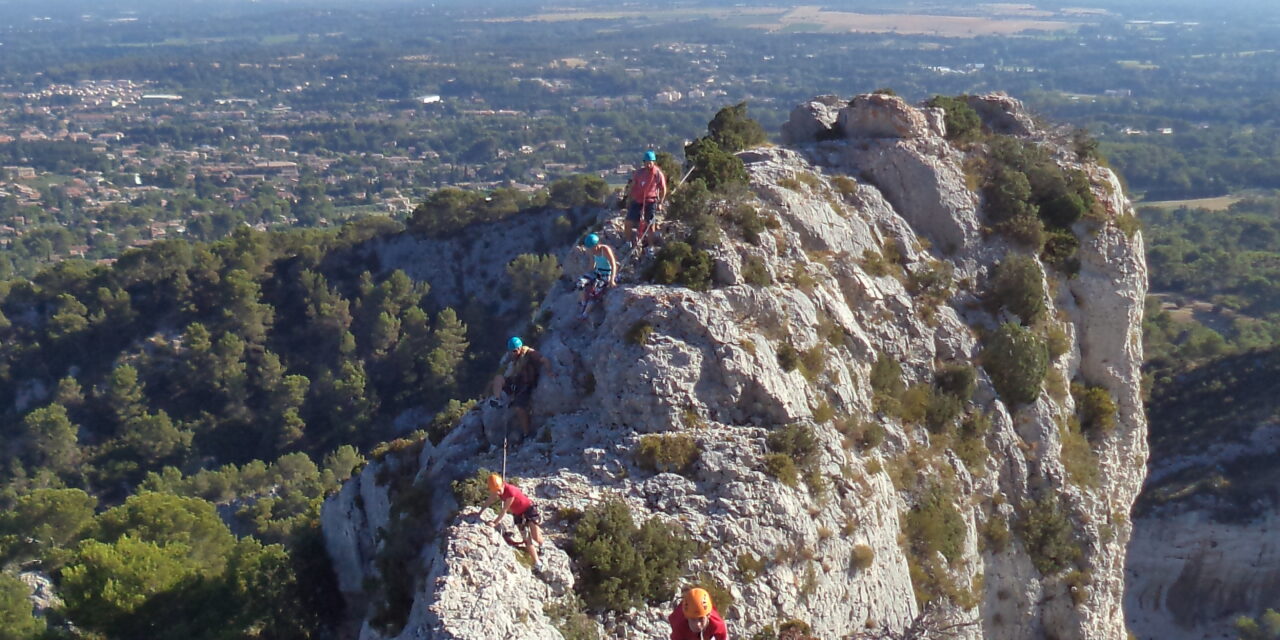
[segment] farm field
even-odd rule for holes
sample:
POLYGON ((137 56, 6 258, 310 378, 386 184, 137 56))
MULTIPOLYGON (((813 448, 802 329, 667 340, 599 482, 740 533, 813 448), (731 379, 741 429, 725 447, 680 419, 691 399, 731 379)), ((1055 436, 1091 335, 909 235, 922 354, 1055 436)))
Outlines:
MULTIPOLYGON (((557 9, 525 16, 494 18, 489 22, 558 22, 625 19, 670 20, 715 19, 727 25, 775 32, 796 33, 887 33, 963 38, 996 35, 1008 35, 1031 31, 1059 31, 1075 29, 1080 23, 1075 21, 1049 19, 1067 14, 1036 10, 1027 5, 1001 4, 956 9, 968 15, 946 15, 898 13, 878 14, 828 10, 816 5, 805 5, 785 7, 720 8, 690 8, 655 12, 642 10, 588 11, 557 9)), ((1068 14, 1078 19, 1081 14, 1068 14)))

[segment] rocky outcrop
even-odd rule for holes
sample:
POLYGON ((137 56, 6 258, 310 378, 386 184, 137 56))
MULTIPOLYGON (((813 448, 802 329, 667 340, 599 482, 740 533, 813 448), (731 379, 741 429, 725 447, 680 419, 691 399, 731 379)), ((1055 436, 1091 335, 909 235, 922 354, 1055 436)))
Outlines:
POLYGON ((1131 629, 1143 640, 1150 638, 1181 640, 1222 637, 1238 616, 1254 616, 1266 609, 1280 607, 1280 539, 1276 536, 1280 521, 1273 511, 1254 521, 1235 523, 1216 522, 1207 512, 1193 511, 1136 519, 1127 564, 1128 589, 1126 607, 1131 629))
MULTIPOLYGON (((962 153, 942 138, 941 118, 892 96, 866 95, 839 110, 834 137, 828 98, 798 108, 787 128, 793 147, 755 149, 740 154, 752 179, 748 204, 778 223, 752 243, 730 237, 711 252, 719 285, 705 292, 641 283, 628 263, 623 285, 606 296, 597 318, 580 323, 575 292, 562 282, 547 294, 540 314, 544 329, 536 344, 558 375, 544 378, 533 397, 538 436, 508 449, 506 468, 550 513, 545 528, 550 546, 567 548, 570 515, 608 498, 622 500, 637 518, 677 523, 705 547, 689 570, 725 585, 736 601, 727 616, 736 638, 790 617, 808 621, 819 638, 841 637, 869 626, 900 627, 917 613, 915 561, 904 533, 905 517, 921 507, 914 485, 945 477, 956 494, 944 499, 964 534, 944 572, 954 620, 977 620, 968 638, 1124 638, 1122 566, 1129 532, 1126 514, 1142 482, 1145 424, 1140 398, 1140 321, 1146 278, 1140 242, 1104 220, 1078 226, 1082 267, 1076 279, 1048 268, 1046 305, 1070 346, 1051 363, 1051 379, 1084 379, 1113 393, 1119 407, 1116 430, 1093 445, 1103 482, 1095 487, 1072 482, 1063 461, 1063 421, 1075 411, 1071 395, 1048 388, 1027 406, 1007 406, 980 369, 973 403, 989 417, 990 428, 978 439, 989 455, 963 454, 945 438, 877 409, 870 381, 873 363, 883 355, 901 364, 906 384, 930 384, 940 363, 976 361, 981 336, 1004 320, 983 304, 984 283, 1011 247, 997 236, 983 236, 981 199, 965 185, 962 153), (1070 523, 1069 539, 1082 550, 1076 573, 1037 571, 1033 549, 1016 533, 1029 503, 1054 495, 1070 523), (766 436, 790 423, 812 426, 818 450, 808 483, 782 484, 765 469, 766 436), (693 437, 701 454, 688 476, 651 472, 638 464, 634 451, 644 435, 673 433, 693 437), (846 432, 859 423, 875 423, 886 435, 878 447, 856 446, 846 432), (1010 522, 1015 532, 1006 545, 986 542, 992 521, 1010 522), (760 569, 745 575, 742 559, 760 560, 760 569), (924 284, 940 278, 948 284, 942 294, 924 284)), ((392 457, 375 462, 325 505, 325 534, 347 596, 376 571, 377 527, 393 528, 406 499, 426 504, 420 525, 432 535, 404 569, 412 575, 413 601, 403 627, 364 626, 360 638, 558 638, 554 622, 541 613, 571 588, 567 560, 552 548, 553 571, 536 581, 467 509, 458 511, 448 484, 481 468, 502 469, 503 446, 492 409, 471 411, 437 446, 426 444, 410 462, 392 457), (520 607, 478 617, 472 612, 506 590, 519 594, 520 607), (394 479, 411 472, 413 492, 394 479)), ((608 637, 659 638, 669 602, 596 618, 608 637)), ((1107 169, 1088 166, 1096 194, 1112 217, 1131 213, 1107 169)), ((620 221, 601 218, 604 241, 620 246, 620 221)), ((568 272, 588 268, 581 254, 567 258, 568 272)))
POLYGON ((1036 130, 1035 123, 1019 101, 1003 93, 966 96, 966 102, 976 111, 986 127, 997 133, 1020 136, 1032 135, 1036 130))
POLYGON ((917 138, 929 135, 942 135, 944 132, 931 128, 931 121, 922 110, 914 108, 897 96, 875 93, 861 95, 854 98, 846 109, 841 110, 838 117, 838 124, 840 129, 848 139, 885 138, 917 138))
POLYGON ((846 103, 845 99, 832 95, 817 97, 794 108, 788 121, 783 124, 781 132, 783 143, 788 144, 832 138, 836 135, 835 129, 840 110, 846 103))

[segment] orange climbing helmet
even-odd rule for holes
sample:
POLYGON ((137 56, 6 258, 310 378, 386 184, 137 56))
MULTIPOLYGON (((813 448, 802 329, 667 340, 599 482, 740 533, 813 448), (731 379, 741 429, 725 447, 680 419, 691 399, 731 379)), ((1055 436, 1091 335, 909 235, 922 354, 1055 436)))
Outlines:
POLYGON ((490 474, 487 481, 489 492, 496 494, 501 493, 504 487, 504 482, 501 476, 497 474, 490 474))
POLYGON ((682 604, 682 609, 686 619, 702 618, 707 616, 711 613, 713 606, 711 598, 709 594, 705 589, 699 588, 694 588, 687 591, 684 596, 682 604))

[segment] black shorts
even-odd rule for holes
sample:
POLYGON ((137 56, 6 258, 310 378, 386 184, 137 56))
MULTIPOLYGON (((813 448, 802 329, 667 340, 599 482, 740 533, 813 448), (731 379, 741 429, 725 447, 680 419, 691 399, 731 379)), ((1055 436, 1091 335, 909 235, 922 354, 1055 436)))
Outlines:
POLYGON ((643 209, 645 221, 652 222, 656 214, 658 203, 657 201, 642 203, 631 201, 628 204, 627 220, 633 222, 638 222, 641 218, 641 213, 643 209))
POLYGON ((513 519, 516 526, 521 527, 527 524, 537 524, 539 525, 543 522, 535 504, 531 504, 527 510, 520 515, 513 514, 513 519))
POLYGON ((526 408, 530 407, 533 387, 508 383, 503 387, 509 398, 508 407, 526 408))

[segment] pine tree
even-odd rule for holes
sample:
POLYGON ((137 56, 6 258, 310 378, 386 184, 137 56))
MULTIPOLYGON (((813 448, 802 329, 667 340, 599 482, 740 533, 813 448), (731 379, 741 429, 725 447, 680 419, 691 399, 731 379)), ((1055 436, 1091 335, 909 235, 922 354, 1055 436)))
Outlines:
POLYGON ((432 335, 432 348, 428 355, 429 377, 431 388, 429 395, 433 403, 443 402, 454 394, 458 380, 458 370, 464 360, 469 344, 466 337, 467 327, 460 321, 452 308, 445 308, 437 314, 435 325, 432 335))
POLYGON ((76 463, 79 453, 77 445, 77 428, 69 419, 65 407, 56 403, 31 412, 23 418, 22 440, 24 447, 24 462, 35 468, 47 468, 59 474, 71 471, 76 463))

